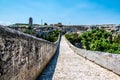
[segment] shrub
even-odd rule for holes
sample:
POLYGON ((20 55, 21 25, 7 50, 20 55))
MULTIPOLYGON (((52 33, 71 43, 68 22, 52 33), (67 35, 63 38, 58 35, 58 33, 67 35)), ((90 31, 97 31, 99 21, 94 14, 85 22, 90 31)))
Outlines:
POLYGON ((86 50, 101 51, 113 53, 117 53, 120 54, 120 35, 115 36, 113 40, 113 38, 112 33, 108 32, 103 29, 100 29, 96 28, 85 32, 84 32, 80 35, 79 35, 76 33, 69 35, 71 34, 67 34, 65 35, 66 37, 72 44, 77 43, 82 43, 82 47, 80 48, 88 49, 86 50))
POLYGON ((37 37, 42 38, 51 42, 53 42, 57 41, 59 36, 60 32, 59 30, 54 30, 51 32, 46 32, 41 35, 37 34, 36 35, 37 37))
POLYGON ((117 43, 120 43, 120 33, 118 33, 115 37, 114 35, 114 40, 113 41, 117 43))
POLYGON ((67 39, 68 40, 71 42, 72 39, 70 34, 65 34, 65 36, 67 39))
POLYGON ((24 33, 33 35, 37 33, 33 30, 28 28, 29 29, 25 29, 24 32, 24 33))

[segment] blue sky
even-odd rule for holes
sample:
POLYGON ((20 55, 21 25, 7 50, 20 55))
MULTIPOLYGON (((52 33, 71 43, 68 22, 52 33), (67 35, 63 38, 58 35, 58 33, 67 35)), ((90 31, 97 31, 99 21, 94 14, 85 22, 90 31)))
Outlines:
POLYGON ((120 0, 0 0, 0 24, 6 23, 4 24, 19 23, 28 23, 28 18, 31 17, 33 18, 35 24, 36 23, 41 24, 41 20, 42 18, 43 22, 47 22, 48 24, 61 22, 64 24, 119 24, 120 22, 120 5, 119 7, 120 0))

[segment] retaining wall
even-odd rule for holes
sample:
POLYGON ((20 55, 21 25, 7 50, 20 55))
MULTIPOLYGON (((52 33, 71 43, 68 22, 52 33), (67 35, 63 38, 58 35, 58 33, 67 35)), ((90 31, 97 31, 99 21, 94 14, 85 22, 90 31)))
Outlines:
POLYGON ((88 59, 101 66, 108 69, 117 74, 120 75, 120 54, 115 54, 103 52, 96 51, 92 51, 78 48, 73 45, 66 39, 66 41, 73 51, 79 55, 84 57, 88 59))
POLYGON ((58 41, 54 43, 38 38, 34 37, 35 36, 28 35, 12 29, 6 27, 0 26, 0 80, 35 80, 39 74, 40 74, 52 57, 55 53, 57 47, 59 43, 59 39, 58 41))

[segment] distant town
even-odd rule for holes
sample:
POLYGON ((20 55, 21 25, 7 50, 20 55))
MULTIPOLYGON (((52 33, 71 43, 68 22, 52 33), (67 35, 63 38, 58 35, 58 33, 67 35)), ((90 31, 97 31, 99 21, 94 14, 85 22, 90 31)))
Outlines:
POLYGON ((120 32, 120 23, 119 25, 115 24, 100 24, 96 25, 98 24, 92 25, 65 25, 60 22, 59 22, 55 24, 47 24, 46 22, 43 24, 35 24, 34 25, 33 20, 30 16, 29 21, 28 23, 17 23, 7 26, 8 27, 13 28, 17 30, 21 30, 20 31, 25 29, 25 28, 29 27, 31 21, 31 25, 35 28, 44 27, 80 27, 93 28, 91 27, 103 28, 110 32, 110 31, 119 32, 120 32))

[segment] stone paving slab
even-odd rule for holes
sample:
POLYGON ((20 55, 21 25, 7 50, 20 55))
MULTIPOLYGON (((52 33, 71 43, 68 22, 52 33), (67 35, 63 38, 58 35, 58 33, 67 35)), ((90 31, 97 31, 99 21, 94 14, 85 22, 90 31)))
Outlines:
POLYGON ((48 65, 46 70, 43 72, 41 76, 43 77, 39 78, 39 80, 120 80, 120 76, 119 76, 108 70, 103 68, 96 64, 74 53, 71 48, 70 48, 66 42, 64 37, 62 37, 61 40, 60 46, 60 50, 57 56, 57 58, 53 57, 53 64, 52 62, 48 65))

